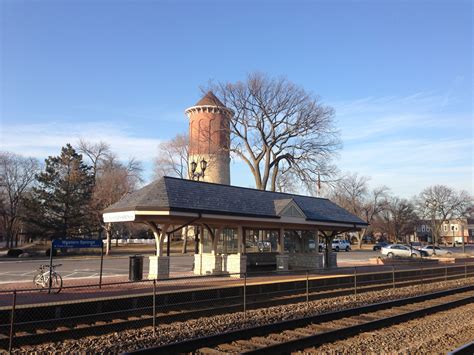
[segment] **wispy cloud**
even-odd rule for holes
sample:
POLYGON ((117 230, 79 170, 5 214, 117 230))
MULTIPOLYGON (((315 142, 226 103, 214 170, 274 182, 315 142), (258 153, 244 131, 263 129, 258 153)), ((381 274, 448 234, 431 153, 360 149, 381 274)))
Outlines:
POLYGON ((426 92, 421 92, 401 97, 369 97, 346 102, 332 103, 336 109, 338 122, 341 129, 344 146, 338 164, 341 170, 354 171, 372 177, 371 185, 388 185, 398 194, 408 197, 419 192, 428 185, 444 184, 473 191, 473 156, 474 146, 472 132, 472 113, 457 112, 453 107, 457 99, 451 95, 442 95, 426 92))
POLYGON ((415 131, 430 129, 441 129, 457 123, 468 124, 472 118, 464 115, 457 114, 454 118, 451 112, 446 111, 447 102, 454 103, 456 99, 441 95, 423 92, 401 97, 390 96, 386 97, 369 97, 346 102, 336 102, 332 104, 336 109, 337 119, 341 129, 342 138, 345 142, 372 138, 376 139, 386 135, 394 136, 398 135, 411 134, 415 131))
POLYGON ((154 137, 152 138, 134 136, 130 127, 124 126, 118 126, 110 122, 86 122, 78 123, 48 122, 37 124, 10 124, 2 126, 2 150, 10 151, 27 156, 32 156, 42 159, 50 155, 57 155, 61 146, 67 143, 75 144, 81 138, 93 142, 103 141, 109 143, 113 151, 117 153, 120 159, 126 160, 132 156, 144 161, 150 161, 155 157, 160 140, 154 137))

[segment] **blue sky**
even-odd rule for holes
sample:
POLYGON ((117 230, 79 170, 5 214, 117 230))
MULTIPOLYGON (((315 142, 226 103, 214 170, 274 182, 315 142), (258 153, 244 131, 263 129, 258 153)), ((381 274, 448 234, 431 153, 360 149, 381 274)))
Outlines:
MULTIPOLYGON (((210 80, 233 81, 245 78, 247 73, 258 70, 276 77, 282 75, 321 97, 322 102, 336 108, 336 120, 344 145, 336 161, 341 171, 357 172, 371 177, 372 186, 386 184, 396 194, 409 198, 427 186, 438 183, 473 192, 473 15, 471 1, 151 1, 35 1, 1 0, 1 59, 0 104, 2 149, 42 158, 59 153, 60 147, 68 142, 75 143, 80 138, 108 141, 123 159, 133 155, 144 162, 150 179, 152 162, 158 143, 188 129, 184 109, 194 104, 201 96, 200 88, 210 80)), ((245 186, 254 185, 249 172, 233 163, 233 184, 245 186)))

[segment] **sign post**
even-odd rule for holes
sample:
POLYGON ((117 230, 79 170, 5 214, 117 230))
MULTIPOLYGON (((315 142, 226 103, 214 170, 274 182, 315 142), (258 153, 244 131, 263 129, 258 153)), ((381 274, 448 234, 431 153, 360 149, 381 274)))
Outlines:
POLYGON ((50 267, 49 290, 50 294, 52 282, 51 277, 52 270, 53 252, 54 249, 67 248, 101 248, 100 272, 99 279, 99 287, 100 289, 102 284, 103 262, 103 243, 102 239, 54 239, 52 242, 50 252, 50 267))
POLYGON ((102 277, 103 263, 103 259, 104 251, 103 244, 102 242, 101 250, 101 254, 100 267, 99 284, 99 288, 101 288, 102 282, 102 277))

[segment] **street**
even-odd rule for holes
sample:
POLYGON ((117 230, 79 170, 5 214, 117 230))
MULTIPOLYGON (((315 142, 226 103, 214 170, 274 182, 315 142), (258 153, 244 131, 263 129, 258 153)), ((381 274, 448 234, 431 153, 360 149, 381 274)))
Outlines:
MULTIPOLYGON (((16 259, 4 257, 0 259, 0 284, 18 281, 32 281, 33 277, 36 274, 39 264, 49 264, 49 259, 45 257, 40 259, 32 259, 22 258, 16 259)), ((59 257, 54 259, 52 264, 63 264, 56 269, 61 275, 63 279, 93 279, 99 277, 100 265, 100 257, 96 256, 92 257, 67 257, 69 258, 59 257)), ((355 266, 368 264, 370 258, 375 258, 381 255, 379 250, 375 252, 371 250, 364 249, 347 252, 338 252, 338 259, 339 266, 355 266)), ((109 256, 104 258, 103 273, 103 277, 128 277, 129 269, 129 256, 109 256)), ((185 272, 191 272, 193 263, 193 255, 171 255, 171 273, 185 272)), ((148 273, 148 256, 144 256, 144 274, 148 273)), ((466 253, 474 254, 474 246, 467 246, 466 253)), ((453 248, 447 247, 454 253, 458 253, 462 251, 460 247, 453 248)))

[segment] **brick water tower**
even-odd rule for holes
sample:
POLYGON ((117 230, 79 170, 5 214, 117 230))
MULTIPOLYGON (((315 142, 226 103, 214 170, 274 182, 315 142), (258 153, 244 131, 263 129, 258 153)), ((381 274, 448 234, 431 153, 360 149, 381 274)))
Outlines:
POLYGON ((211 92, 208 92, 199 102, 184 111, 190 120, 189 131, 189 169, 193 174, 194 179, 209 182, 230 185, 230 156, 229 152, 230 142, 230 121, 233 115, 233 111, 224 106, 220 100, 211 92))

